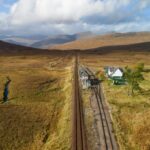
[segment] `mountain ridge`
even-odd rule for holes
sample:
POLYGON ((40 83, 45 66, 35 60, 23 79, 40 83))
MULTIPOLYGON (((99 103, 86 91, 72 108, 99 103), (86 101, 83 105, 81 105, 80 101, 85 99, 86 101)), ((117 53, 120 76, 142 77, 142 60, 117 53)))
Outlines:
POLYGON ((125 45, 137 43, 149 42, 150 40, 150 32, 130 32, 128 33, 115 33, 111 34, 99 35, 87 38, 81 39, 71 42, 59 45, 54 45, 56 46, 49 47, 49 49, 57 49, 64 50, 79 49, 83 50, 96 48, 105 46, 118 45, 122 45, 127 44, 125 45))

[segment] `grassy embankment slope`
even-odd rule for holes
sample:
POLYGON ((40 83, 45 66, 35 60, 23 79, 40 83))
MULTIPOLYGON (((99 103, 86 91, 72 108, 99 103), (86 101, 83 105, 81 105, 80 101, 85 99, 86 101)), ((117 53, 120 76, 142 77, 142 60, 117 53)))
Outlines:
MULTIPOLYGON (((144 80, 140 85, 143 89, 144 92, 141 94, 136 93, 134 97, 128 96, 127 91, 127 86, 115 86, 106 81, 103 82, 103 86, 105 95, 108 102, 109 103, 113 118, 113 123, 118 142, 119 142, 120 148, 122 150, 149 150, 150 148, 150 92, 150 72, 148 73, 143 73, 145 78, 145 82, 144 80)), ((142 51, 136 51, 136 47, 131 51, 128 50, 124 51, 115 51, 97 55, 86 55, 81 57, 81 63, 92 68, 95 72, 103 69, 104 66, 113 66, 124 67, 128 65, 129 67, 133 67, 140 62, 145 63, 145 68, 146 68, 150 69, 150 64, 149 60, 150 56, 150 51, 145 51, 144 46, 142 51)), ((88 97, 89 93, 88 91, 84 91, 84 97, 88 97)), ((88 125, 90 130, 92 129, 93 123, 92 124, 89 120, 89 125, 88 125)), ((90 104, 88 100, 86 103, 87 107, 87 109, 90 108, 90 104)), ((92 118, 91 113, 89 110, 87 114, 91 118, 92 118)), ((91 137, 94 137, 95 135, 90 134, 91 137)))
POLYGON ((0 104, 0 149, 11 150, 52 150, 69 150, 71 146, 70 142, 71 138, 71 90, 72 85, 71 81, 72 75, 72 64, 73 66, 72 58, 68 56, 54 55, 27 55, 19 53, 13 52, 12 56, 8 53, 4 50, 5 46, 3 49, 1 47, 0 66, 0 100, 2 100, 4 85, 7 75, 11 78, 9 102, 5 104, 0 104))

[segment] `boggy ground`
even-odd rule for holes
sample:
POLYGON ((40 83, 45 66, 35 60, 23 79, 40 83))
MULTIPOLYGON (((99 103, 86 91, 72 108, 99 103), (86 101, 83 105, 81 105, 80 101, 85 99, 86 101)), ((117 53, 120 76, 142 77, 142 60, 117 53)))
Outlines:
MULTIPOLYGON (((140 85, 143 90, 143 94, 136 93, 134 97, 128 95, 128 90, 126 85, 119 86, 115 86, 107 80, 103 82, 103 88, 106 99, 108 102, 112 116, 113 121, 113 125, 119 146, 120 146, 120 150, 149 150, 150 148, 150 91, 150 72, 144 74, 145 80, 140 85)), ((133 50, 134 51, 117 51, 105 53, 89 55, 82 55, 80 58, 81 65, 82 64, 89 67, 95 72, 102 70, 104 66, 111 66, 124 67, 126 66, 133 67, 139 63, 145 63, 145 68, 150 69, 150 62, 149 60, 150 56, 150 52, 142 50, 137 52, 133 50)), ((88 133, 88 137, 89 143, 91 150, 95 150, 97 148, 93 144, 97 144, 96 137, 96 133, 94 133, 95 129, 94 128, 94 122, 91 109, 90 108, 90 101, 86 101, 90 96, 90 90, 84 90, 83 95, 85 106, 85 111, 87 116, 86 122, 88 133)))
POLYGON ((71 146, 70 142, 71 138, 71 110, 72 74, 72 66, 73 64, 72 57, 68 56, 53 56, 49 55, 23 56, 10 56, 0 56, 0 100, 2 103, 3 92, 4 88, 4 84, 6 81, 6 77, 9 76, 12 81, 9 88, 9 101, 4 104, 0 104, 0 150, 65 150, 69 150, 71 146))

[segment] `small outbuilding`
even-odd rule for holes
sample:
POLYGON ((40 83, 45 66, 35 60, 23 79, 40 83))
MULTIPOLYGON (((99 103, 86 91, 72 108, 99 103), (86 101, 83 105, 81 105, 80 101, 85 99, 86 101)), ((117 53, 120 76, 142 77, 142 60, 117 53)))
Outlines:
POLYGON ((93 75, 89 75, 87 71, 88 70, 83 69, 85 68, 80 68, 79 73, 81 84, 83 89, 86 89, 91 88, 96 86, 101 82, 93 75))
POLYGON ((80 79, 82 86, 83 89, 88 89, 91 85, 89 79, 89 75, 83 70, 85 69, 80 69, 79 72, 80 79))

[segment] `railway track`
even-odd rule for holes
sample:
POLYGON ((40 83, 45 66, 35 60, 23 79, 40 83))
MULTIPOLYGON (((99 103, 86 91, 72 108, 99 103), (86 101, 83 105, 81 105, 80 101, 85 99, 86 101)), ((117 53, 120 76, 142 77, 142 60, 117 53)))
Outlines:
MULTIPOLYGON (((93 106, 94 112, 93 110, 95 118, 97 121, 97 127, 99 142, 99 146, 100 150, 118 150, 118 146, 116 142, 115 137, 113 133, 112 123, 111 120, 108 110, 108 108, 104 99, 103 93, 100 85, 98 85, 91 88, 92 92, 92 101, 94 104, 94 108, 93 106)), ((88 74, 93 76, 93 75, 92 71, 87 68, 85 68, 85 70, 88 74)))
POLYGON ((77 55, 75 59, 74 74, 74 87, 73 104, 73 126, 72 130, 73 128, 72 134, 73 132, 72 141, 72 150, 88 150, 88 148, 86 138, 86 134, 84 121, 83 108, 81 96, 80 91, 79 82, 78 65, 78 57, 77 55))

